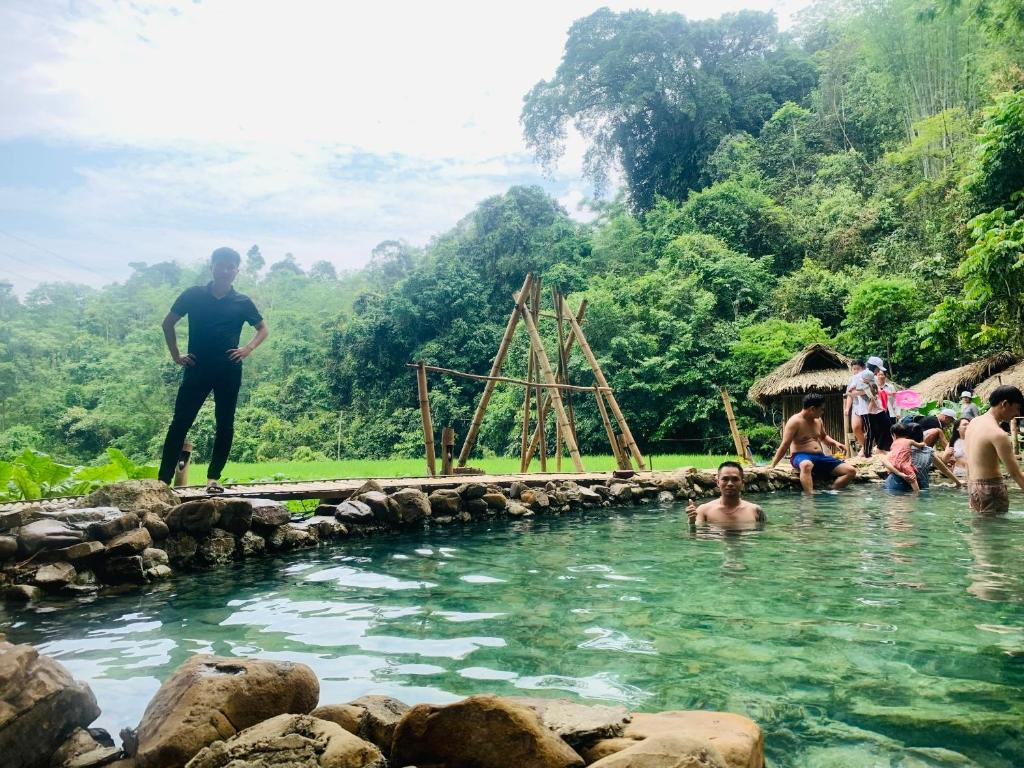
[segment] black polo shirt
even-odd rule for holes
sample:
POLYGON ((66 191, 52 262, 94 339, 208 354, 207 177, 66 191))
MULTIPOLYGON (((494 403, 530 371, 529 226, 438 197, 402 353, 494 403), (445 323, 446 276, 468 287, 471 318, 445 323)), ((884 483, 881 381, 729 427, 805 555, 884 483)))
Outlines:
POLYGON ((172 305, 171 312, 179 316, 189 316, 188 352, 193 355, 199 365, 223 363, 229 360, 227 350, 239 347, 241 328, 247 322, 255 328, 263 318, 249 297, 232 289, 222 298, 216 298, 212 292, 212 282, 204 286, 194 286, 183 292, 172 305))
POLYGON ((936 416, 927 416, 915 422, 925 431, 928 431, 934 429, 941 429, 942 425, 936 416))

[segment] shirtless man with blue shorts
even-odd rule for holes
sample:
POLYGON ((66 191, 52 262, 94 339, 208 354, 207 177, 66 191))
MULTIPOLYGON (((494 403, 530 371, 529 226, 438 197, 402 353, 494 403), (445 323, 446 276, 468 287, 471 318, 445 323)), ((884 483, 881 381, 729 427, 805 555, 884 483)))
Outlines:
POLYGON ((807 494, 813 493, 814 474, 827 476, 833 478, 832 489, 837 490, 844 487, 852 481, 856 475, 855 468, 830 454, 826 453, 824 446, 828 445, 839 451, 843 451, 845 447, 828 435, 823 422, 824 406, 824 395, 809 392, 802 400, 802 410, 790 417, 784 428, 782 442, 769 467, 775 468, 788 451, 792 450, 790 462, 799 473, 802 487, 807 494))

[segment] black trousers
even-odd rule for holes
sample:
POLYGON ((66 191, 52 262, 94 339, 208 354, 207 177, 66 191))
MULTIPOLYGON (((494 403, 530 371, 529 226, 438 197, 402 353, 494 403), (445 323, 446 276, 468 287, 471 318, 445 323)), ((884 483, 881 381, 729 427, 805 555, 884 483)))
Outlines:
POLYGON ((212 391, 215 402, 215 439, 207 474, 208 479, 219 479, 232 445, 234 430, 234 419, 241 381, 242 364, 225 363, 213 366, 195 366, 185 368, 175 402, 174 413, 164 444, 158 478, 168 484, 172 481, 175 469, 186 435, 193 424, 203 404, 212 391))
POLYGON ((870 457, 874 446, 886 452, 891 449, 892 441, 891 429, 892 420, 887 411, 862 417, 865 421, 865 456, 870 457))

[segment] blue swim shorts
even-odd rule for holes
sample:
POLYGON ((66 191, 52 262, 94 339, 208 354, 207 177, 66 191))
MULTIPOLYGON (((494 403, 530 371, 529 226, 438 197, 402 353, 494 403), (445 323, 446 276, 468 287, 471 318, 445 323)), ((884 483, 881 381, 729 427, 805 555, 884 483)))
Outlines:
POLYGON ((810 460, 813 464, 813 472, 825 474, 830 474, 835 468, 843 463, 841 460, 833 456, 819 453, 810 453, 802 452, 791 455, 791 465, 799 471, 799 467, 800 463, 806 460, 810 460))

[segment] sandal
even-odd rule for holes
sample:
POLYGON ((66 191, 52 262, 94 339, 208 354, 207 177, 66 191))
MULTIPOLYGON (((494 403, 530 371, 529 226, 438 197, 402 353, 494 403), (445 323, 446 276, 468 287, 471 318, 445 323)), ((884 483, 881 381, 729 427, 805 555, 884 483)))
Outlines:
POLYGON ((225 488, 216 480, 208 480, 206 487, 206 492, 211 495, 222 494, 225 492, 225 488))

